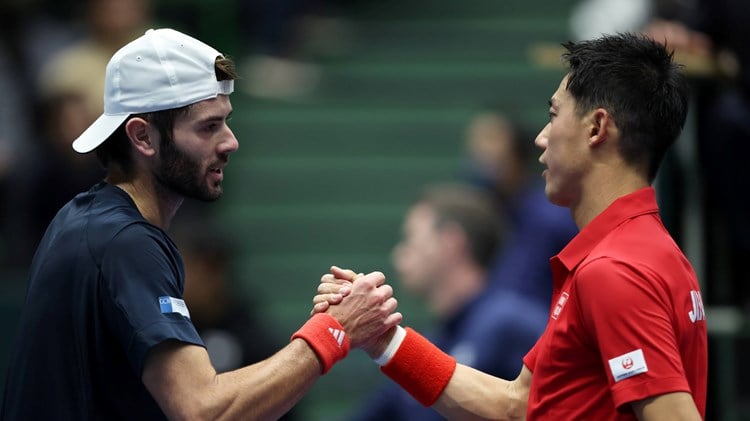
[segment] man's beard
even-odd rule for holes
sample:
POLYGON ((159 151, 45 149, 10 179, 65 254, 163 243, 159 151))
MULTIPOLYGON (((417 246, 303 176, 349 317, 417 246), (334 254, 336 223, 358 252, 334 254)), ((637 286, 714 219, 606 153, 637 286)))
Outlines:
POLYGON ((223 192, 221 186, 217 184, 214 189, 211 189, 206 182, 205 175, 202 170, 200 163, 193 159, 177 147, 173 139, 163 139, 160 152, 160 162, 154 173, 158 181, 169 190, 173 191, 180 194, 185 197, 207 202, 211 202, 216 200, 221 197, 223 192))

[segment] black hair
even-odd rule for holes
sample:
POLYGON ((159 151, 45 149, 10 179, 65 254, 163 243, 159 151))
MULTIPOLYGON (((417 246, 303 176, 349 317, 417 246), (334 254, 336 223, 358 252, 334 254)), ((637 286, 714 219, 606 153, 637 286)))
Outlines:
POLYGON ((133 158, 129 140, 125 130, 125 124, 133 117, 129 117, 126 121, 121 124, 103 143, 94 150, 97 158, 102 166, 106 169, 113 165, 117 165, 122 173, 126 175, 131 175, 133 171, 133 158))
POLYGON ((643 35, 624 33, 604 36, 590 41, 563 43, 566 50, 562 57, 569 66, 567 89, 576 101, 579 116, 600 107, 607 109, 621 133, 620 152, 626 162, 643 168, 649 181, 653 181, 665 153, 678 137, 686 121, 689 87, 680 65, 673 61, 673 52, 668 51, 663 44, 643 35))
POLYGON ((122 173, 127 176, 131 176, 134 168, 132 149, 125 130, 125 126, 129 120, 135 117, 145 119, 156 127, 163 141, 168 142, 173 142, 173 130, 175 121, 177 117, 188 112, 190 105, 183 107, 141 114, 134 114, 128 117, 102 145, 96 148, 95 153, 100 163, 104 168, 108 168, 110 164, 116 163, 122 173))

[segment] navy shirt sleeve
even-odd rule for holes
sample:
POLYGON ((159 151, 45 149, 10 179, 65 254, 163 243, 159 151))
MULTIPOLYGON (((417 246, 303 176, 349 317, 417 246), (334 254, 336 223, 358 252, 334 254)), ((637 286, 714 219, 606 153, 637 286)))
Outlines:
POLYGON ((101 262, 101 295, 102 311, 111 331, 123 347, 134 370, 140 377, 147 353, 153 347, 166 340, 174 340, 204 346, 201 339, 187 314, 186 307, 179 313, 177 308, 160 307, 160 298, 175 303, 181 302, 184 283, 184 267, 176 248, 163 231, 147 224, 131 224, 119 232, 107 246, 101 262))

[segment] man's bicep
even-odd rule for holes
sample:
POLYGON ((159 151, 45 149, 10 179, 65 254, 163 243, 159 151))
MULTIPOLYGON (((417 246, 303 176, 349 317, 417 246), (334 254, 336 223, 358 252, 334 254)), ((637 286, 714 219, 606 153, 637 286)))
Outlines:
POLYGON ((528 401, 528 397, 531 385, 532 379, 532 373, 530 369, 523 363, 521 371, 515 382, 516 387, 518 391, 519 395, 524 396, 524 401, 528 401))
POLYGON ((203 347, 173 340, 169 340, 161 343, 150 350, 146 357, 142 374, 142 381, 154 399, 168 418, 185 418, 195 414, 201 410, 198 398, 201 390, 206 391, 215 377, 216 373, 211 363, 207 352, 203 347))
POLYGON ((633 409, 638 419, 642 421, 653 421, 657 420, 662 421, 684 421, 701 420, 701 417, 691 395, 686 392, 673 392, 649 398, 631 403, 633 409))

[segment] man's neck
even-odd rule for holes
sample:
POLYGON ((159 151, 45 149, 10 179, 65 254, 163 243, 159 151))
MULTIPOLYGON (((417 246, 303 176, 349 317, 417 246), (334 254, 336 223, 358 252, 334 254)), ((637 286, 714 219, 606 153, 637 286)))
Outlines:
POLYGON ((158 182, 154 180, 145 181, 137 178, 130 181, 123 181, 108 177, 106 181, 118 187, 127 193, 131 197, 142 216, 150 223, 163 229, 168 230, 173 218, 183 201, 183 197, 158 186, 158 182))
POLYGON ((579 229, 582 229, 616 200, 621 197, 625 196, 649 185, 648 181, 641 175, 631 170, 619 171, 616 169, 607 168, 602 170, 598 175, 589 177, 590 182, 584 184, 580 202, 571 206, 571 211, 575 222, 579 229))

